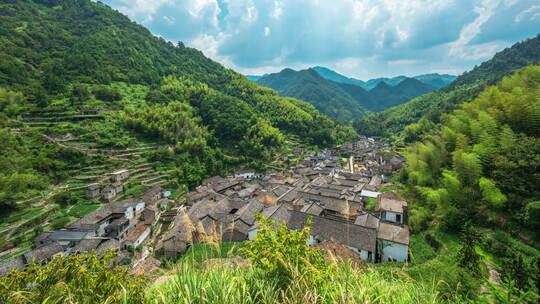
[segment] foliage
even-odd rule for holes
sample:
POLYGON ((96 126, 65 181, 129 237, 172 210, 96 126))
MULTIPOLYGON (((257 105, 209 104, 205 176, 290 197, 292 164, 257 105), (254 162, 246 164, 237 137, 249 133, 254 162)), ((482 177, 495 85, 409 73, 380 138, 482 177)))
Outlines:
POLYGON ((113 265, 116 253, 110 252, 100 256, 95 253, 84 255, 72 255, 65 257, 56 257, 50 262, 44 266, 30 265, 23 271, 14 271, 0 279, 0 302, 5 303, 111 303, 143 303, 145 286, 143 277, 135 277, 127 272, 127 270, 113 265))
POLYGON ((3 143, 0 148, 0 166, 2 170, 0 173, 0 205, 3 208, 13 207, 16 200, 24 198, 25 193, 32 190, 42 190, 46 189, 48 184, 60 180, 64 179, 75 169, 85 163, 85 157, 79 152, 53 144, 37 133, 31 132, 19 134, 9 132, 5 129, 0 129, 0 141, 3 143))
MULTIPOLYGON (((449 229, 457 229, 469 220, 477 221, 476 217, 493 207, 498 208, 506 207, 505 213, 510 215, 515 225, 522 225, 522 214, 526 214, 526 203, 540 198, 537 186, 540 182, 540 176, 537 169, 540 162, 540 105, 535 93, 540 86, 540 67, 533 66, 524 69, 502 80, 498 86, 488 88, 472 102, 464 104, 459 109, 444 117, 439 131, 425 138, 423 142, 412 145, 408 150, 407 156, 408 160, 401 175, 402 180, 407 184, 414 194, 421 196, 427 202, 411 212, 412 216, 427 213, 423 209, 434 210, 436 215, 444 218, 443 224, 449 229)), ((490 224, 501 225, 505 223, 496 222, 490 224)), ((411 217, 411 223, 419 222, 411 217)))
MULTIPOLYGON (((540 236, 536 227, 537 218, 531 221, 529 217, 529 210, 534 210, 534 203, 528 208, 528 203, 540 199, 537 186, 540 182, 540 176, 537 169, 540 163, 540 106, 537 94, 540 84, 540 67, 531 66, 503 79, 497 86, 488 88, 470 103, 466 103, 449 115, 444 115, 437 131, 424 137, 424 141, 412 145, 407 152, 407 162, 400 177, 406 188, 410 198, 421 201, 411 206, 409 222, 412 231, 422 231, 435 224, 448 231, 458 232, 469 223, 479 227, 504 229, 536 239, 540 236)), ((477 239, 477 233, 469 229, 463 235, 462 247, 458 255, 460 264, 470 275, 478 274, 478 257, 473 246, 485 246, 504 267, 502 273, 505 279, 514 281, 516 287, 524 291, 537 290, 535 286, 538 252, 522 251, 523 244, 519 246, 501 237, 487 239, 486 244, 477 239)))
POLYGON ((479 244, 479 235, 477 231, 475 231, 473 227, 469 225, 467 225, 462 232, 461 239, 462 237, 462 244, 460 249, 457 255, 459 262, 459 266, 466 269, 473 274, 479 275, 480 273, 479 269, 480 257, 476 251, 475 247, 479 244))
POLYGON ((323 255, 318 249, 310 248, 307 243, 310 237, 311 227, 311 221, 310 219, 301 231, 289 230, 287 226, 282 222, 274 231, 275 221, 272 219, 267 219, 262 216, 257 215, 258 230, 253 242, 248 242, 242 250, 242 256, 250 260, 253 264, 255 268, 260 269, 269 280, 274 280, 279 288, 286 288, 292 281, 299 280, 305 280, 316 287, 325 281, 331 273, 332 269, 327 265, 323 255))
POLYGON ((75 205, 83 201, 83 197, 81 193, 78 192, 64 191, 57 194, 53 197, 54 202, 58 204, 62 207, 66 207, 68 205, 75 205))

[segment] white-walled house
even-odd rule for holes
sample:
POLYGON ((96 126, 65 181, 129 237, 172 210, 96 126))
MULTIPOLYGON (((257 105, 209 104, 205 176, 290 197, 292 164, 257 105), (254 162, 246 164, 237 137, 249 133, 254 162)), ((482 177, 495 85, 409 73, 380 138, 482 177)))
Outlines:
POLYGON ((249 169, 245 169, 243 170, 239 170, 234 172, 234 178, 238 178, 251 179, 257 177, 255 170, 249 169))
POLYGON ((376 211, 380 213, 380 220, 384 221, 402 225, 406 224, 406 217, 405 219, 406 212, 407 202, 394 192, 390 191, 379 195, 377 202, 376 211))
POLYGON ((408 257, 409 233, 408 227, 381 222, 378 229, 377 236, 377 249, 381 262, 390 262, 388 261, 402 262, 407 261, 408 257))
POLYGON ((145 225, 144 223, 140 223, 140 224, 136 226, 134 230, 130 233, 128 235, 125 240, 124 245, 125 249, 126 248, 130 247, 135 248, 143 243, 150 234, 151 230, 150 226, 145 225))

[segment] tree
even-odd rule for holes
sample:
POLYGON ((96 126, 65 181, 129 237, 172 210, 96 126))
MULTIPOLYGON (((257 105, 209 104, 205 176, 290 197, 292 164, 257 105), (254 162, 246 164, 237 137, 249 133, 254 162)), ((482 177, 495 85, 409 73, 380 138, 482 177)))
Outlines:
POLYGON ((481 258, 476 251, 476 246, 478 245, 480 238, 478 231, 469 224, 466 225, 461 234, 461 246, 462 246, 457 255, 458 265, 468 271, 472 274, 477 276, 480 274, 480 270, 479 265, 481 258))

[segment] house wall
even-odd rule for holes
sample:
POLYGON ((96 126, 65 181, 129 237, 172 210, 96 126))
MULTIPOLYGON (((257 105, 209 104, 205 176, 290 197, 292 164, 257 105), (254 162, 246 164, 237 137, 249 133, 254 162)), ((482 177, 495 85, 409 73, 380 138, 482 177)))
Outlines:
POLYGON ((399 223, 399 224, 403 224, 403 214, 399 213, 397 213, 389 211, 385 211, 384 214, 384 220, 395 223, 397 223, 396 216, 396 215, 400 214, 401 215, 401 219, 399 223))
POLYGON ((241 177, 246 179, 250 179, 254 177, 255 175, 255 173, 253 172, 250 172, 246 173, 242 173, 233 175, 236 177, 234 178, 239 178, 241 177))
POLYGON ((370 260, 369 257, 369 252, 365 250, 362 250, 354 247, 346 246, 353 251, 358 255, 359 255, 361 259, 365 261, 374 262, 373 257, 374 259, 374 257, 373 253, 370 260))
POLYGON ((188 246, 188 245, 185 241, 179 240, 175 237, 169 239, 163 243, 164 252, 164 256, 167 258, 175 258, 182 254, 187 250, 188 246))
POLYGON ((382 246, 381 262, 388 262, 390 258, 391 258, 398 262, 405 262, 408 258, 408 246, 403 244, 395 243, 390 241, 384 240, 377 240, 380 249, 382 246))
POLYGON ((133 243, 134 247, 140 246, 139 245, 147 238, 151 231, 149 227, 139 236, 139 238, 133 243))

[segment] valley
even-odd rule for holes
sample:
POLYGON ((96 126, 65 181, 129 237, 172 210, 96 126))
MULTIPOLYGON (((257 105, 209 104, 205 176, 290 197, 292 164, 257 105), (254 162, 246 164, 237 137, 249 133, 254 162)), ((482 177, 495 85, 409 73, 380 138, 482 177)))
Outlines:
MULTIPOLYGON (((277 25, 286 21, 281 1, 268 11, 228 1, 215 3, 212 31, 195 21, 207 18, 209 3, 197 5, 151 2, 71 0, 11 0, 0 5, 0 302, 12 304, 175 303, 436 303, 491 304, 538 303, 540 286, 540 37, 537 33, 524 40, 468 41, 480 48, 460 54, 457 42, 430 48, 404 26, 398 33, 384 30, 381 40, 368 43, 353 40, 354 50, 308 46, 310 39, 324 28, 306 32, 293 45, 277 25), (418 75, 354 79, 362 71, 370 75, 418 75), (187 37, 184 42, 165 34, 164 28, 187 37), (238 48, 235 38, 251 34, 238 48), (182 19, 162 14, 183 11, 182 19), (246 15, 235 19, 226 17, 244 10, 246 15), (423 58, 409 59, 415 47, 423 58), (439 71, 465 71, 457 77, 439 71), (139 19, 144 12, 161 18, 139 19), (450 49, 441 57, 431 57, 442 49, 450 49), (357 51, 377 53, 356 58, 357 51), (312 67, 296 71, 286 66, 312 67), (254 25, 268 16, 263 27, 254 25)), ((531 6, 518 15, 535 23, 531 6)), ((305 3, 311 10, 324 3, 305 3)), ((357 20, 341 30, 357 27, 357 20)))

